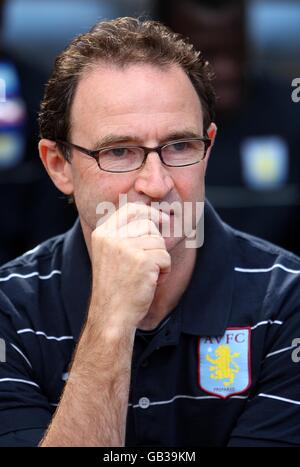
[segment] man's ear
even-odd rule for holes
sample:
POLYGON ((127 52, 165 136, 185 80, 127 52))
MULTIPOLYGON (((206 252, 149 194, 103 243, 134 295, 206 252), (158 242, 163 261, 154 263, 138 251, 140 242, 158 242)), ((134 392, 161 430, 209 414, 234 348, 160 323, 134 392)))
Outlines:
POLYGON ((39 154, 43 164, 45 168, 53 182, 60 191, 67 195, 71 195, 73 192, 73 180, 71 168, 71 164, 66 160, 59 150, 57 146, 56 142, 46 139, 41 139, 39 143, 39 154))
POLYGON ((215 123, 213 122, 212 122, 209 127, 207 131, 207 136, 208 134, 209 139, 211 139, 211 146, 213 146, 216 137, 217 131, 217 127, 215 123))
POLYGON ((207 151, 205 159, 204 159, 205 161, 206 167, 208 162, 212 148, 214 144, 217 132, 217 127, 215 123, 213 122, 212 122, 209 127, 207 131, 208 138, 212 141, 211 142, 210 146, 207 151))

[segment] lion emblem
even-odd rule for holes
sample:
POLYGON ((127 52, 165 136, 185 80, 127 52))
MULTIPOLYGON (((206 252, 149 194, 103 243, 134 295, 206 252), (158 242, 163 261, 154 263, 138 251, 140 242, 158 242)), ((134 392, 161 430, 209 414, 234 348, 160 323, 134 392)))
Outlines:
POLYGON ((238 352, 231 353, 229 345, 221 345, 214 351, 217 357, 215 360, 208 355, 206 355, 206 360, 213 364, 213 365, 209 367, 209 371, 211 372, 210 377, 213 379, 221 379, 223 380, 228 379, 228 381, 223 381, 223 385, 226 387, 232 385, 235 379, 235 375, 240 369, 238 365, 232 360, 237 357, 241 354, 238 352))

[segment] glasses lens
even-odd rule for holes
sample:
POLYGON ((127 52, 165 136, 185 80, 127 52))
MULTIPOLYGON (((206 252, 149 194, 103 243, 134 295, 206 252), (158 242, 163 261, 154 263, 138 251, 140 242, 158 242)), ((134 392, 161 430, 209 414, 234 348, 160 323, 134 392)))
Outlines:
POLYGON ((112 147, 114 148, 109 148, 99 151, 99 164, 102 169, 107 171, 114 172, 125 172, 137 169, 142 165, 144 155, 142 149, 137 147, 112 147))
POLYGON ((162 156, 165 163, 170 166, 182 166, 195 163, 199 161, 204 158, 205 152, 205 145, 203 141, 195 140, 182 140, 177 142, 171 143, 163 147, 162 152, 162 156))

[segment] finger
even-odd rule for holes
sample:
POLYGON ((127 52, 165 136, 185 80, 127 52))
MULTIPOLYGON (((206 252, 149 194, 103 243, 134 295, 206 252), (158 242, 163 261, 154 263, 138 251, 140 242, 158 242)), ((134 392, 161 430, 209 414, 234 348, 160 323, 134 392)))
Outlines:
POLYGON ((160 233, 155 224, 151 221, 147 219, 138 219, 140 220, 135 220, 125 225, 113 232, 112 231, 113 235, 119 238, 142 237, 141 236, 153 235, 160 236, 160 233))
POLYGON ((159 266, 160 270, 161 273, 165 273, 170 272, 171 268, 171 258, 169 254, 166 250, 158 249, 160 250, 150 250, 146 252, 148 258, 158 266, 159 266))
POLYGON ((154 224, 158 227, 160 223, 164 223, 169 222, 169 215, 157 209, 147 205, 139 203, 127 203, 120 208, 111 215, 103 224, 98 227, 107 230, 114 230, 118 229, 134 220, 143 219, 148 219, 152 220, 154 224))
POLYGON ((134 238, 128 238, 128 245, 130 248, 132 247, 144 250, 162 249, 166 249, 165 241, 163 237, 159 235, 144 235, 134 238))

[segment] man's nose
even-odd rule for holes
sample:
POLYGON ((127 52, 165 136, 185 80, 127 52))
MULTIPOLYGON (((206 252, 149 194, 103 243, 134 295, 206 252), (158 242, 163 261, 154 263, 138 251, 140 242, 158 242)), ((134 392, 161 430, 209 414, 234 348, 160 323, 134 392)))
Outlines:
POLYGON ((168 171, 168 167, 164 166, 158 154, 154 152, 149 153, 143 166, 138 172, 135 182, 135 188, 136 192, 145 194, 149 197, 157 199, 162 199, 174 187, 174 182, 168 171))

